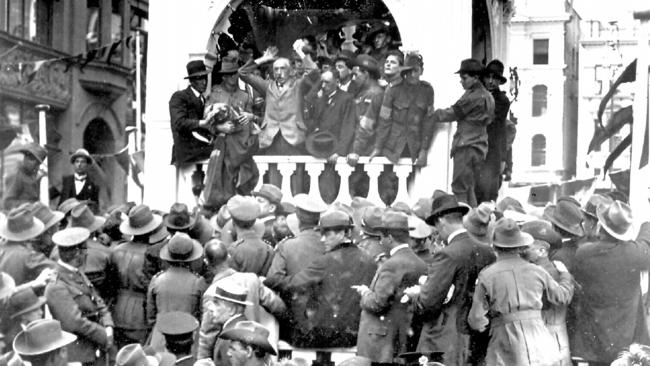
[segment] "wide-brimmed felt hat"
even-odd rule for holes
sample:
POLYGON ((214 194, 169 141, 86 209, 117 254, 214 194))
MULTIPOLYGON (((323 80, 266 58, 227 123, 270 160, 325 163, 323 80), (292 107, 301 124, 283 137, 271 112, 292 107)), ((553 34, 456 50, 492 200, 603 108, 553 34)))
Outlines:
POLYGON ((241 285, 230 278, 226 277, 217 281, 214 287, 214 292, 206 293, 207 295, 226 301, 242 305, 249 306, 253 304, 249 301, 247 301, 248 292, 247 288, 241 285))
POLYGON ((254 346, 273 355, 277 355, 277 352, 269 341, 269 337, 270 333, 269 330, 259 323, 252 321, 240 321, 231 329, 225 331, 218 336, 224 339, 237 341, 254 346))
POLYGON ((10 295, 15 289, 15 282, 13 278, 8 274, 4 272, 0 272, 0 300, 2 300, 6 297, 10 295))
POLYGON ((86 149, 80 148, 73 153, 70 158, 70 163, 75 163, 73 162, 77 159, 75 158, 81 157, 85 158, 88 164, 93 164, 94 160, 86 149))
POLYGON ((331 156, 335 151, 337 146, 337 137, 329 131, 320 130, 311 134, 306 138, 305 143, 305 147, 308 153, 313 156, 317 158, 327 158, 331 156))
POLYGON ((156 326, 160 332, 166 335, 179 335, 191 333, 199 327, 199 323, 195 317, 188 313, 180 311, 170 311, 158 315, 156 322, 156 326))
POLYGON ((227 56, 223 58, 221 62, 221 66, 218 72, 220 74, 233 74, 238 72, 239 67, 238 63, 238 59, 234 57, 229 57, 227 56))
POLYGON ((157 229, 163 221, 161 216, 153 213, 147 205, 141 204, 133 207, 129 212, 128 219, 123 221, 120 225, 120 231, 126 235, 143 235, 151 232, 157 229))
POLYGON ((515 248, 527 246, 533 243, 534 239, 530 234, 521 231, 518 225, 513 219, 503 218, 497 221, 492 238, 492 244, 497 247, 504 248, 515 248))
POLYGON ((346 229, 354 227, 352 218, 349 214, 341 210, 333 210, 325 213, 321 216, 319 224, 316 229, 321 231, 331 229, 346 229))
POLYGON ((634 227, 632 219, 632 214, 630 206, 620 201, 615 201, 611 205, 602 204, 597 207, 597 216, 601 226, 605 231, 615 238, 624 241, 634 240, 634 227))
POLYGON ((582 210, 584 214, 596 220, 598 219, 596 214, 598 206, 602 204, 609 205, 613 203, 614 201, 612 198, 607 196, 598 194, 593 194, 589 199, 582 210))
POLYGON ((481 75, 482 74, 484 70, 484 66, 477 60, 473 59, 465 59, 461 61, 461 64, 459 70, 454 73, 460 74, 463 73, 472 73, 477 75, 481 75))
POLYGON ((558 201, 556 205, 551 205, 546 208, 544 212, 545 218, 558 227, 567 232, 576 236, 584 236, 584 230, 582 226, 583 214, 579 205, 567 200, 561 200, 563 201, 558 201))
POLYGON ((160 225, 156 230, 149 235, 148 239, 148 243, 151 244, 159 243, 160 242, 169 236, 169 233, 167 229, 164 225, 160 225))
POLYGON ((228 200, 227 204, 228 210, 233 218, 242 221, 252 221, 256 219, 261 213, 260 206, 255 198, 248 196, 235 195, 228 200))
POLYGON ((22 290, 15 292, 9 299, 7 313, 10 314, 10 318, 14 319, 22 315, 39 308, 47 302, 44 296, 37 297, 31 287, 29 287, 22 290))
POLYGON ((94 215, 92 211, 85 202, 76 206, 71 210, 70 216, 69 227, 83 227, 87 229, 92 233, 98 230, 103 226, 106 221, 106 217, 98 216, 94 215))
POLYGON ((433 198, 420 198, 411 208, 412 213, 416 216, 423 220, 425 220, 431 213, 433 198))
POLYGON ((25 154, 29 154, 35 158, 41 163, 47 158, 47 150, 42 146, 38 144, 32 142, 18 148, 18 152, 25 154))
POLYGON ((172 205, 169 211, 169 213, 163 216, 163 222, 166 227, 173 230, 178 231, 186 230, 190 228, 195 222, 196 218, 191 215, 188 207, 186 204, 177 202, 172 205))
POLYGON ((203 61, 201 60, 193 60, 188 62, 186 66, 187 73, 188 75, 183 79, 188 79, 190 78, 204 76, 208 75, 211 72, 207 70, 205 65, 203 61))
POLYGON ((432 230, 430 226, 423 220, 415 216, 408 216, 409 226, 414 227, 409 232, 409 236, 415 239, 422 239, 427 238, 432 235, 432 230))
POLYGON ((53 234, 52 241, 58 246, 65 247, 69 247, 79 245, 85 242, 90 236, 91 232, 87 229, 83 227, 69 227, 53 234))
POLYGON ((521 230, 531 235, 534 239, 539 240, 546 242, 553 248, 560 248, 562 244, 562 237, 554 230, 552 225, 549 221, 543 220, 535 220, 524 223, 521 227, 521 230))
POLYGON ((464 215, 469 211, 469 207, 464 205, 459 204, 458 200, 454 195, 446 194, 441 194, 433 200, 431 212, 430 216, 426 218, 425 222, 430 225, 435 225, 438 219, 443 216, 450 213, 458 212, 464 215))
POLYGON ((120 349, 116 356, 115 363, 116 366, 158 366, 159 364, 157 358, 154 356, 147 355, 141 345, 137 343, 129 344, 125 346, 120 349))
POLYGON ((281 204, 281 201, 283 196, 281 190, 276 186, 272 184, 262 184, 259 190, 252 192, 252 196, 260 196, 266 198, 270 202, 277 205, 281 204))
POLYGON ((85 201, 80 201, 73 197, 72 197, 65 200, 59 204, 58 209, 58 210, 66 215, 75 207, 79 204, 81 203, 85 203, 85 201))
POLYGON ((160 259, 170 262, 190 262, 200 258, 203 253, 203 248, 199 243, 199 242, 189 237, 186 233, 176 232, 171 238, 168 243, 163 246, 160 253, 160 259))
POLYGON ((488 233, 488 227, 492 216, 493 208, 487 203, 484 202, 475 208, 472 208, 463 218, 463 225, 468 232, 472 235, 479 237, 485 237, 488 233))
POLYGON ((39 201, 32 203, 30 209, 34 216, 41 221, 44 225, 44 230, 46 230, 58 223, 65 217, 64 213, 57 211, 53 211, 46 205, 39 201))
POLYGON ((382 231, 409 231, 415 228, 409 225, 409 216, 402 212, 390 210, 386 210, 382 216, 382 220, 381 224, 377 228, 377 230, 382 231))
POLYGON ((63 347, 75 341, 78 337, 73 334, 62 330, 60 321, 51 319, 39 319, 28 324, 25 329, 18 334, 14 340, 13 345, 14 351, 20 355, 29 356, 44 354, 63 347))
POLYGON ((25 205, 16 208, 12 210, 4 217, 0 216, 0 235, 6 239, 12 241, 25 241, 36 237, 44 232, 44 225, 41 221, 34 217, 33 213, 29 209, 29 207, 25 205))
POLYGON ((507 80, 503 75, 505 67, 501 61, 496 59, 489 62, 485 68, 484 75, 488 76, 491 75, 498 80, 500 84, 504 84, 507 80))
POLYGON ((422 66, 423 62, 422 57, 419 53, 414 52, 410 52, 405 55, 404 61, 404 65, 400 68, 400 72, 402 72, 409 71, 413 69, 417 66, 422 66))
POLYGON ((384 213, 385 209, 379 207, 369 206, 371 207, 366 207, 361 218, 360 227, 363 232, 368 235, 375 236, 380 236, 381 232, 377 228, 381 226, 382 221, 382 217, 384 213))

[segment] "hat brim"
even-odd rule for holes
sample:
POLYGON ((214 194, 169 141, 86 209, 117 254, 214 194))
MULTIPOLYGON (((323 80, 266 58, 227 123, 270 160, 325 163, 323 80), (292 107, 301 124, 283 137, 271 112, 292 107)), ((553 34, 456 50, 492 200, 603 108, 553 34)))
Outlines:
POLYGON ((314 139, 309 139, 305 141, 305 150, 311 155, 316 158, 323 159, 329 158, 336 150, 336 142, 332 141, 331 147, 327 149, 322 149, 316 146, 314 139))
POLYGON ((247 344, 251 344, 256 346, 272 355, 277 355, 277 352, 267 339, 265 339, 258 334, 253 332, 241 329, 231 329, 223 332, 219 337, 223 339, 239 341, 243 342, 247 344))
POLYGON ((234 74, 238 72, 239 68, 234 68, 236 69, 221 69, 218 71, 216 72, 219 74, 234 74))
POLYGON ((188 79, 201 76, 207 76, 211 72, 207 70, 205 71, 197 72, 189 75, 185 77, 184 78, 184 79, 188 79))
POLYGON ((186 230, 190 228, 194 225, 196 221, 196 217, 191 215, 188 224, 181 226, 177 226, 169 222, 169 215, 171 214, 166 214, 162 217, 163 219, 163 224, 168 228, 177 231, 186 230))
POLYGON ((375 229, 374 230, 371 228, 363 224, 363 221, 362 224, 359 226, 362 232, 368 235, 373 236, 380 236, 381 234, 381 232, 375 229))
POLYGON ((151 222, 148 223, 144 226, 139 228, 135 228, 130 225, 128 219, 123 221, 120 225, 120 230, 123 234, 128 235, 143 235, 149 233, 153 231, 159 227, 163 220, 161 216, 156 214, 152 214, 153 218, 151 222))
POLYGON ((191 254, 187 258, 181 259, 172 258, 169 251, 169 243, 164 245, 160 252, 160 259, 170 262, 179 263, 187 262, 191 262, 196 260, 200 258, 203 254, 203 249, 199 242, 195 240, 191 240, 193 245, 191 254))
POLYGON ((492 245, 501 248, 514 248, 525 247, 530 245, 534 242, 534 238, 529 234, 521 231, 521 235, 520 239, 522 240, 512 243, 502 243, 492 240, 492 245))
POLYGON ((467 214, 468 211, 469 213, 469 207, 461 205, 458 205, 458 206, 445 209, 441 210, 437 212, 433 213, 428 217, 425 220, 426 223, 431 226, 435 226, 436 223, 439 218, 447 214, 458 212, 462 213, 463 215, 467 214))
POLYGON ((257 191, 255 191, 250 194, 255 197, 259 196, 267 199, 270 203, 278 205, 281 205, 281 202, 272 197, 268 194, 265 192, 257 191))
POLYGON ((219 294, 212 294, 212 296, 221 300, 230 302, 242 305, 248 306, 252 306, 253 304, 252 302, 248 301, 243 301, 231 298, 226 297, 219 294))
POLYGON ((99 216, 94 216, 94 219, 92 224, 88 226, 83 226, 73 225, 71 221, 68 227, 83 227, 87 229, 91 233, 92 233, 102 228, 106 221, 106 218, 99 216))
POLYGON ((488 230, 487 225, 483 226, 475 224, 469 221, 469 215, 464 215, 462 221, 464 226, 468 233, 472 234, 477 237, 483 237, 487 234, 488 230))
POLYGON ((2 216, 0 223, 0 235, 6 239, 12 241, 23 241, 35 238, 44 232, 45 228, 44 224, 36 218, 33 219, 33 225, 29 228, 19 233, 10 232, 7 225, 7 218, 2 216))
POLYGON ((22 148, 18 150, 18 152, 24 154, 28 154, 32 156, 38 161, 41 163, 45 160, 43 159, 41 159, 36 152, 30 149, 22 148))
POLYGON ((34 348, 29 345, 26 339, 26 335, 24 331, 17 335, 13 342, 13 347, 14 351, 21 355, 29 356, 43 354, 63 347, 68 345, 77 340, 77 336, 71 333, 61 330, 61 338, 57 339, 46 345, 40 348, 34 348))
POLYGON ((164 239, 169 235, 169 232, 165 229, 167 228, 163 228, 153 233, 148 239, 149 244, 154 244, 160 242, 164 239))
POLYGON ((607 221, 603 215, 603 212, 597 210, 597 217, 600 224, 603 229, 610 235, 615 238, 619 240, 626 241, 630 241, 634 239, 634 234, 635 230, 633 225, 630 225, 627 231, 623 233, 619 233, 613 230, 607 223, 607 221))
POLYGON ((565 231, 576 236, 584 236, 584 232, 582 227, 575 227, 571 227, 565 223, 561 221, 556 219, 554 213, 556 209, 556 206, 550 206, 548 212, 549 213, 545 212, 545 217, 553 224, 565 231))
POLYGON ((44 230, 46 230, 50 228, 54 225, 62 221, 65 216, 66 215, 62 212, 58 211, 54 211, 52 212, 53 216, 47 223, 44 223, 44 230))
POLYGON ((13 314, 11 314, 10 319, 14 319, 19 316, 25 314, 38 308, 42 306, 46 303, 46 299, 44 296, 40 296, 37 298, 37 302, 13 314))
POLYGON ((91 156, 82 154, 73 154, 70 158, 70 163, 73 164, 77 157, 85 157, 89 165, 93 164, 94 163, 94 159, 91 156))
POLYGON ((3 299, 12 293, 15 289, 15 280, 8 274, 4 272, 0 272, 0 276, 2 276, 2 282, 3 286, 0 290, 0 299, 3 299))

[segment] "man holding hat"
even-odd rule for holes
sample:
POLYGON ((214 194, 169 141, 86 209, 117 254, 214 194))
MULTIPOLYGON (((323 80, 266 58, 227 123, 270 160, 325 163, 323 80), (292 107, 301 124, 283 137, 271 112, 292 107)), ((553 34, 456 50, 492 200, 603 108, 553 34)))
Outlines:
POLYGON ((162 361, 169 359, 169 353, 173 354, 174 365, 193 366, 196 359, 192 352, 192 348, 194 339, 194 332, 199 326, 199 321, 189 313, 180 311, 172 311, 160 315, 157 321, 156 326, 164 336, 166 352, 162 351, 162 361))
POLYGON ((47 174, 43 171, 39 170, 40 166, 47 157, 47 152, 44 147, 32 142, 20 148, 18 151, 23 154, 23 160, 12 179, 8 182, 7 187, 4 193, 4 208, 8 211, 24 203, 31 203, 39 200, 40 192, 40 179, 47 174))
POLYGON ((17 336, 13 344, 14 351, 20 356, 22 360, 29 362, 33 365, 46 366, 64 366, 68 364, 68 359, 72 360, 69 356, 71 350, 67 347, 78 339, 76 335, 62 330, 60 322, 56 320, 46 320, 44 319, 35 321, 27 325, 17 336))
POLYGON ((496 59, 489 62, 481 78, 482 83, 492 96, 495 104, 493 121, 487 126, 488 148, 485 162, 480 171, 479 178, 476 183, 475 190, 477 202, 496 201, 502 180, 501 175, 505 168, 505 164, 508 145, 506 134, 506 121, 510 106, 510 102, 505 92, 500 90, 499 86, 504 84, 507 80, 503 75, 504 69, 503 63, 500 60, 496 59))
POLYGON ((571 354, 597 364, 610 364, 620 352, 633 343, 650 344, 646 322, 646 318, 639 281, 641 271, 647 271, 650 266, 650 251, 649 244, 650 225, 647 221, 642 224, 638 235, 635 240, 632 211, 628 205, 617 200, 610 204, 602 204, 597 207, 596 213, 600 224, 599 239, 579 247, 576 252, 573 271, 576 281, 583 287, 580 296, 576 298, 578 311, 576 315, 575 330, 571 336, 571 354))
POLYGON ((490 340, 487 350, 486 365, 550 365, 559 362, 560 354, 555 341, 543 321, 541 311, 544 297, 552 304, 568 304, 573 293, 573 279, 561 261, 555 264, 560 274, 560 281, 556 282, 544 269, 523 259, 521 256, 535 240, 529 234, 521 232, 515 220, 503 218, 496 222, 492 242, 497 254, 497 261, 480 272, 473 297, 473 301, 467 320, 472 329, 482 332, 490 328, 490 340))
POLYGON ((227 56, 222 58, 221 63, 221 67, 217 73, 223 78, 221 83, 213 86, 209 95, 207 104, 222 103, 226 104, 236 109, 240 116, 237 122, 241 124, 246 124, 250 122, 257 123, 257 117, 252 114, 252 100, 250 95, 239 88, 239 76, 238 72, 239 66, 235 57, 227 56))
POLYGON ((116 327, 115 340, 118 349, 130 343, 144 343, 150 330, 150 326, 145 316, 146 298, 149 281, 144 272, 145 252, 149 245, 151 236, 155 233, 162 222, 162 217, 152 213, 147 205, 137 205, 130 210, 128 220, 124 220, 120 225, 120 230, 124 235, 133 236, 131 240, 120 244, 112 250, 110 258, 110 281, 116 291, 112 311, 116 327))
POLYGON ((60 199, 61 203, 70 198, 73 197, 80 201, 87 201, 93 212, 97 212, 99 208, 99 194, 100 188, 91 178, 88 174, 89 167, 93 165, 94 161, 89 153, 86 149, 80 148, 70 157, 70 162, 73 166, 75 174, 62 176, 62 187, 60 199))
POLYGON ((462 365, 471 360, 466 359, 470 351, 470 342, 481 335, 472 332, 466 322, 467 312, 471 305, 471 297, 478 274, 482 269, 495 261, 495 256, 491 248, 472 239, 463 225, 463 217, 469 210, 467 206, 460 204, 454 195, 445 194, 434 199, 430 216, 426 219, 426 223, 435 227, 439 236, 447 245, 435 254, 426 279, 419 292, 407 290, 406 294, 412 298, 416 314, 427 319, 424 323, 417 349, 422 352, 440 351, 444 352, 444 363, 451 365, 462 365))
POLYGON ((479 203, 475 195, 475 189, 481 167, 484 162, 488 149, 488 137, 486 128, 494 119, 495 102, 492 96, 481 83, 480 79, 484 72, 484 68, 479 61, 472 59, 466 59, 461 62, 460 68, 457 72, 460 76, 461 84, 465 92, 455 104, 445 109, 438 109, 433 112, 433 121, 438 122, 448 122, 457 121, 457 130, 453 138, 450 155, 453 160, 453 176, 451 186, 454 194, 458 200, 474 207, 479 203))
POLYGON ((230 247, 231 264, 234 269, 240 272, 248 272, 257 274, 259 276, 265 276, 272 262, 274 253, 272 247, 260 238, 254 227, 257 218, 260 213, 260 207, 254 197, 236 195, 229 199, 227 205, 232 217, 233 226, 236 231, 237 239, 230 247))
POLYGON ((45 296, 53 318, 59 320, 63 329, 76 335, 79 339, 68 348, 70 361, 79 361, 84 364, 99 364, 113 348, 113 320, 104 301, 86 276, 80 269, 85 263, 87 252, 86 243, 90 236, 88 229, 79 227, 65 229, 54 234, 52 238, 58 249, 60 258, 57 262, 56 271, 57 275, 55 280, 47 285, 45 291, 45 296), (98 357, 98 350, 102 356, 98 357))
POLYGON ((227 353, 230 360, 230 365, 235 366, 266 366, 269 355, 277 355, 275 348, 269 341, 269 331, 262 325, 253 321, 243 321, 238 323, 231 329, 223 332, 219 337, 231 341, 227 353))
POLYGON ((404 213, 387 210, 382 217, 382 224, 377 228, 381 233, 381 244, 389 254, 389 258, 379 266, 369 288, 365 285, 354 286, 361 296, 361 315, 357 343, 357 355, 369 358, 376 363, 395 363, 398 355, 406 351, 406 341, 410 330, 411 318, 411 312, 408 305, 400 301, 406 287, 417 284, 420 277, 425 275, 427 271, 427 266, 412 250, 409 246, 409 231, 408 216, 404 213))
POLYGON ((258 191, 254 191, 252 194, 256 199, 260 207, 260 213, 258 217, 265 225, 265 230, 262 239, 274 246, 277 244, 273 232, 273 225, 276 219, 276 215, 282 210, 282 205, 281 203, 283 195, 279 188, 275 185, 271 184, 263 184, 258 191))

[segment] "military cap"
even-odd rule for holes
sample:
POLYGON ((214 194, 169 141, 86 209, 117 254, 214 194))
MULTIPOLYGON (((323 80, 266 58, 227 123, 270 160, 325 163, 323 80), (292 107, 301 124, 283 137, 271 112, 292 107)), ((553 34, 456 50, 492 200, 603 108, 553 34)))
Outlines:
POLYGON ((228 200, 227 205, 228 210, 233 218, 242 221, 252 221, 256 219, 260 214, 260 207, 256 200, 252 197, 248 196, 235 195, 228 200))
POLYGON ((266 198, 270 202, 276 204, 281 204, 282 196, 283 196, 280 190, 277 186, 270 184, 263 184, 258 191, 255 191, 251 194, 254 196, 258 196, 266 198))
POLYGON ((83 227, 71 227, 57 232, 52 236, 52 240, 57 246, 64 247, 69 247, 81 244, 85 242, 90 236, 90 231, 83 227))
POLYGON ((324 213, 321 218, 319 225, 317 229, 321 230, 332 229, 344 229, 353 227, 352 220, 350 215, 340 210, 334 210, 324 213))
POLYGON ((297 208, 306 211, 314 213, 321 213, 327 211, 327 205, 314 199, 310 197, 306 194, 299 194, 294 197, 294 203, 297 208))
POLYGON ((191 333, 198 328, 199 322, 189 313, 178 311, 173 311, 171 312, 166 312, 159 315, 156 322, 157 327, 160 332, 166 335, 178 335, 191 333))
POLYGON ((409 231, 415 229, 409 225, 408 215, 404 214, 406 213, 391 210, 387 210, 382 216, 382 223, 377 229, 381 231, 409 231))

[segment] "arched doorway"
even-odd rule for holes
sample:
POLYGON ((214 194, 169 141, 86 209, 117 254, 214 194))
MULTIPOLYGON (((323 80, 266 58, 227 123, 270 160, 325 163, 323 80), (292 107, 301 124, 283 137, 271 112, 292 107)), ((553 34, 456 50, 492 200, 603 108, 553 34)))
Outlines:
POLYGON ((115 139, 111 130, 107 122, 101 118, 93 118, 87 125, 83 133, 83 146, 90 154, 95 156, 95 167, 90 170, 91 178, 100 185, 100 207, 105 207, 111 204, 112 200, 114 187, 113 186, 116 166, 115 159, 109 156, 115 153, 115 139))

